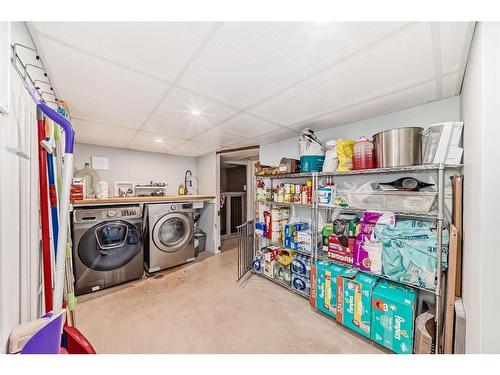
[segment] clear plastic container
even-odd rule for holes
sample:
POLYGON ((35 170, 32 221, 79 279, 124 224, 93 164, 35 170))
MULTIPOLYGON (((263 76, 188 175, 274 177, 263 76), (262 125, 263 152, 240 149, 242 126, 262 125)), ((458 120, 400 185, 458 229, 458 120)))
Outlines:
POLYGON ((99 174, 95 170, 90 167, 90 163, 86 163, 83 169, 78 170, 74 173, 74 177, 81 178, 85 178, 86 192, 86 198, 92 198, 95 194, 94 190, 95 186, 100 180, 99 174))
POLYGON ((355 170, 366 169, 370 169, 374 168, 374 148, 373 143, 369 141, 367 137, 361 137, 359 141, 354 145, 353 150, 353 169, 355 170))
POLYGON ((374 191, 370 192, 346 192, 342 194, 346 199, 350 208, 383 211, 405 212, 412 213, 428 213, 431 209, 437 197, 437 193, 433 192, 415 192, 374 191))

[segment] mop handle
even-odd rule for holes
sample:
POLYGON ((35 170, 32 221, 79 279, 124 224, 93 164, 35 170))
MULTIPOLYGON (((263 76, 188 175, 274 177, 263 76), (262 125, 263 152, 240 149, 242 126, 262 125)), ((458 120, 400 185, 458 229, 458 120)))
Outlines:
POLYGON ((65 154, 64 163, 63 180, 60 203, 60 213, 59 211, 60 222, 57 245, 57 251, 55 275, 54 302, 53 313, 56 314, 62 310, 64 286, 66 248, 68 232, 68 218, 70 198, 70 188, 72 183, 73 163, 74 131, 69 121, 60 114, 42 102, 38 102, 37 104, 41 111, 48 117, 63 128, 65 136, 65 154))

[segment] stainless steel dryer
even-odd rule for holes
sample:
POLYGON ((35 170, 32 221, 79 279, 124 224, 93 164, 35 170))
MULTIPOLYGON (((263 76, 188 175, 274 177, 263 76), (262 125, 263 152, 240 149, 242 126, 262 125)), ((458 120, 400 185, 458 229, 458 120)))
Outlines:
POLYGON ((192 261, 195 259, 194 233, 194 211, 192 203, 163 203, 159 204, 147 204, 145 207, 145 268, 148 273, 153 273, 157 271, 192 261))
POLYGON ((130 206, 121 206, 90 208, 76 208, 73 213, 73 238, 74 244, 73 259, 75 282, 75 294, 82 294, 116 285, 143 277, 143 263, 142 208, 138 205, 130 206))

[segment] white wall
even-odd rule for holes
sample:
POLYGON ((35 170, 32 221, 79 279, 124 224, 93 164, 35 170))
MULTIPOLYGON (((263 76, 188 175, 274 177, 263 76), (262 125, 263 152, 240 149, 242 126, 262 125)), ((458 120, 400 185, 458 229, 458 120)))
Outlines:
POLYGON ((132 181, 138 184, 145 184, 151 181, 158 182, 165 182, 168 184, 167 189, 168 194, 176 195, 178 191, 178 187, 180 183, 184 184, 184 178, 186 170, 191 170, 195 178, 193 178, 193 186, 189 193, 198 194, 197 177, 197 159, 192 157, 184 157, 165 154, 93 145, 77 143, 75 146, 75 165, 78 169, 83 168, 85 162, 90 162, 92 156, 104 156, 109 158, 109 170, 97 170, 100 176, 101 180, 108 182, 110 194, 113 194, 115 181, 132 181))
MULTIPOLYGON (((11 85, 9 114, 0 114, 0 310, 0 353, 5 352, 8 337, 12 329, 20 323, 38 317, 40 310, 38 290, 39 276, 39 261, 40 249, 39 245, 38 178, 36 107, 24 88, 19 77, 9 63, 11 85)), ((29 46, 33 46, 24 23, 15 22, 11 24, 11 43, 18 42, 29 46)))
MULTIPOLYGON (((217 187, 217 157, 215 152, 198 157, 196 161, 198 173, 197 180, 198 178, 199 193, 205 195, 211 195, 218 196, 217 187)), ((216 253, 219 252, 220 237, 219 232, 219 218, 217 215, 219 208, 219 201, 217 198, 212 202, 206 202, 199 224, 200 228, 207 234, 207 240, 206 247, 208 251, 216 253)))
MULTIPOLYGON (((378 132, 397 127, 412 126, 418 126, 426 128, 434 123, 446 121, 458 121, 460 118, 459 103, 459 96, 429 103, 399 111, 386 114, 376 117, 343 125, 325 130, 315 133, 324 143, 330 139, 343 138, 357 139, 364 135, 370 136, 378 132)), ((298 141, 298 137, 274 143, 260 146, 260 162, 265 165, 277 166, 281 157, 299 158, 298 141)))
POLYGON ((500 323, 498 319, 500 308, 500 291, 497 277, 500 261, 496 229, 500 204, 500 174, 498 166, 500 159, 500 149, 497 144, 500 137, 500 114, 499 110, 500 94, 500 23, 479 23, 476 28, 461 97, 461 112, 464 123, 464 174, 464 237, 463 270, 463 298, 466 315, 466 353, 500 353, 500 323))

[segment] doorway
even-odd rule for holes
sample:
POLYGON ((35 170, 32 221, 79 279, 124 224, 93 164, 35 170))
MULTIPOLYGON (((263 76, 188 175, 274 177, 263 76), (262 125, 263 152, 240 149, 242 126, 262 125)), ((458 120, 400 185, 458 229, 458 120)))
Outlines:
POLYGON ((237 244, 238 226, 242 225, 253 216, 254 170, 254 164, 259 158, 259 146, 253 146, 232 150, 222 151, 218 152, 219 162, 218 190, 220 227, 221 251, 229 250, 235 248, 237 244))

